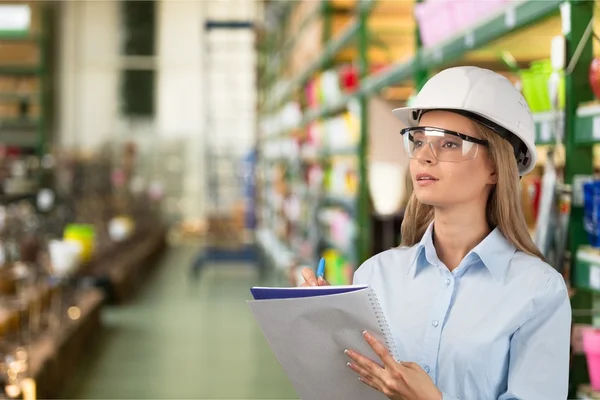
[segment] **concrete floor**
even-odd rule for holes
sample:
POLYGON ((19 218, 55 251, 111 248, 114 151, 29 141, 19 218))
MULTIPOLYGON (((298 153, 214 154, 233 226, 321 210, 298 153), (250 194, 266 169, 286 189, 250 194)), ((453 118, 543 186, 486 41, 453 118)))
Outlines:
POLYGON ((222 264, 208 265, 197 282, 190 278, 189 267, 198 249, 186 247, 170 248, 160 261, 156 270, 145 283, 143 288, 129 303, 105 309, 103 313, 104 331, 98 344, 91 346, 82 367, 65 388, 64 398, 76 399, 295 399, 297 395, 266 342, 245 301, 250 298, 249 288, 254 285, 274 283, 259 281, 257 271, 252 267, 242 264, 222 264))

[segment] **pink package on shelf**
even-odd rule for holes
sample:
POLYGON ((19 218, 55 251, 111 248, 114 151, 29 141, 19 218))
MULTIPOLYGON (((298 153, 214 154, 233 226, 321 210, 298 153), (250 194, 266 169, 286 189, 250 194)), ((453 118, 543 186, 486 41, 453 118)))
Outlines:
POLYGON ((583 329, 583 346, 587 361, 590 381, 591 385, 594 390, 600 390, 600 329, 591 328, 583 329))
POLYGON ((449 1, 435 1, 415 4, 415 15, 419 26, 421 39, 424 47, 429 47, 434 45, 454 34, 456 31, 456 23, 453 11, 454 4, 449 1))
POLYGON ((334 214, 331 225, 331 234, 334 241, 339 242, 345 242, 347 238, 346 237, 346 233, 348 229, 349 222, 349 217, 344 213, 338 211, 334 214))
POLYGON ((505 7, 511 0, 487 0, 479 2, 477 7, 480 14, 480 19, 483 19, 497 12, 501 9, 505 7))
POLYGON ((462 30, 476 25, 482 18, 481 9, 488 6, 482 5, 483 2, 479 0, 454 0, 452 3, 452 13, 453 11, 457 30, 462 30))
POLYGON ((315 93, 316 95, 316 88, 315 81, 316 80, 312 79, 307 82, 307 83, 305 87, 305 90, 307 101, 309 108, 314 108, 318 107, 318 103, 315 93))

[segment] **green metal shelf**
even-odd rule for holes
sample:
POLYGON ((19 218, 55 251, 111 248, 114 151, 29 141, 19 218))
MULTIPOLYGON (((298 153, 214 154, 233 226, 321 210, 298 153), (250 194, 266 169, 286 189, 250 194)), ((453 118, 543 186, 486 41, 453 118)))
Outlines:
POLYGON ((461 59, 467 53, 482 47, 500 38, 552 15, 558 12, 559 7, 563 0, 527 0, 508 7, 491 18, 465 31, 438 45, 419 50, 415 57, 401 62, 396 65, 366 79, 362 85, 360 92, 365 95, 376 93, 388 86, 413 78, 414 73, 418 66, 422 69, 433 69, 441 67, 447 63, 461 59))
POLYGON ((339 156, 356 156, 358 152, 358 150, 357 146, 351 146, 346 148, 332 149, 327 149, 320 152, 320 157, 324 159, 328 159, 332 157, 339 156))
POLYGON ((0 65, 0 75, 37 75, 42 73, 42 68, 38 66, 16 66, 0 65))
POLYGON ((28 129, 26 128, 37 129, 41 123, 41 119, 25 118, 20 119, 16 118, 4 119, 0 118, 0 131, 7 129, 28 129))
POLYGON ((327 118, 340 113, 346 110, 352 96, 344 96, 341 100, 333 104, 317 109, 308 111, 302 119, 299 125, 291 129, 287 129, 283 132, 268 136, 264 140, 275 140, 289 137, 293 132, 304 128, 314 121, 327 118))
POLYGON ((330 237, 326 236, 322 238, 322 241, 325 246, 325 247, 339 251, 344 257, 350 260, 354 259, 353 258, 353 250, 352 250, 350 245, 344 245, 340 243, 337 242, 330 237))
POLYGON ((535 143, 538 145, 554 144, 556 141, 553 133, 558 129, 561 134, 561 140, 564 124, 564 111, 558 111, 556 112, 550 111, 548 112, 533 114, 536 132, 535 133, 535 143))
POLYGON ((11 42, 38 42, 42 40, 43 36, 39 34, 30 34, 26 33, 24 34, 18 33, 14 33, 4 31, 0 31, 0 41, 11 42))
POLYGON ((0 143, 5 145, 18 147, 29 148, 36 148, 39 141, 38 134, 36 131, 20 132, 4 132, 0 127, 0 143))
POLYGON ((280 51, 267 65, 264 72, 267 77, 268 82, 272 76, 287 60, 288 56, 294 48, 299 38, 307 27, 314 21, 319 18, 323 11, 323 4, 317 6, 300 22, 298 30, 294 36, 285 41, 280 51))
MULTIPOLYGON (((356 39, 359 52, 360 86, 357 91, 344 97, 334 104, 307 112, 299 125, 293 129, 271 137, 266 140, 283 138, 317 120, 329 117, 344 111, 354 101, 360 102, 361 130, 361 141, 357 147, 333 152, 319 151, 315 159, 325 160, 335 155, 356 155, 360 161, 361 188, 356 198, 351 199, 321 195, 321 205, 335 205, 343 207, 355 215, 357 225, 368 232, 368 216, 361 210, 368 209, 368 196, 366 183, 366 149, 368 145, 368 123, 367 98, 378 93, 384 88, 413 79, 419 82, 426 76, 426 71, 441 68, 446 64, 460 60, 468 53, 484 46, 498 39, 558 13, 562 0, 524 0, 517 3, 512 2, 504 9, 476 25, 433 47, 418 49, 415 56, 400 61, 396 64, 377 73, 368 75, 368 47, 374 45, 373 38, 368 36, 367 18, 377 1, 361 0, 356 8, 356 18, 351 21, 336 38, 330 40, 324 45, 325 50, 300 74, 293 79, 280 85, 278 89, 271 92, 263 105, 263 114, 274 112, 293 97, 295 92, 300 88, 318 71, 328 67, 335 54, 351 43, 356 39)), ((536 144, 548 144, 554 141, 553 133, 557 127, 564 126, 565 121, 564 112, 535 114, 536 136, 536 144)), ((301 39, 299 34, 285 41, 285 47, 276 58, 268 63, 266 68, 269 72, 280 67, 288 52, 287 48, 301 39)), ((369 247, 364 245, 369 241, 366 234, 359 229, 355 262, 359 264, 369 247)), ((354 245, 350 250, 355 253, 354 245)))
POLYGON ((356 209, 356 201, 355 197, 335 195, 333 194, 324 194, 322 197, 322 204, 325 206, 338 206, 343 208, 352 213, 354 213, 356 209))
POLYGON ((25 99, 29 99, 29 100, 34 102, 38 102, 40 94, 36 92, 32 93, 10 93, 0 92, 0 101, 17 101, 25 99))
POLYGON ((349 44, 358 31, 358 25, 356 21, 351 21, 338 38, 328 43, 325 49, 316 60, 312 62, 306 70, 300 75, 286 84, 285 88, 278 94, 272 97, 272 101, 268 103, 267 108, 271 110, 276 109, 289 99, 295 90, 303 84, 313 75, 334 57, 338 52, 349 44))
POLYGON ((596 249, 584 246, 583 245, 577 253, 575 273, 571 284, 576 288, 597 293, 600 293, 600 252, 596 249))
MULTIPOLYGON (((331 61, 339 51, 348 46, 359 32, 360 24, 359 18, 353 18, 346 26, 343 30, 336 38, 329 41, 326 45, 324 50, 298 77, 287 83, 283 90, 271 98, 267 105, 267 110, 273 110, 278 108, 281 104, 285 102, 292 96, 294 91, 308 80, 313 75, 331 61)), ((376 3, 376 0, 360 0, 359 5, 360 11, 367 14, 371 12, 376 3)))
POLYGON ((577 112, 577 117, 575 121, 575 140, 577 144, 583 144, 581 145, 600 143, 600 105, 593 105, 595 106, 580 107, 577 112))

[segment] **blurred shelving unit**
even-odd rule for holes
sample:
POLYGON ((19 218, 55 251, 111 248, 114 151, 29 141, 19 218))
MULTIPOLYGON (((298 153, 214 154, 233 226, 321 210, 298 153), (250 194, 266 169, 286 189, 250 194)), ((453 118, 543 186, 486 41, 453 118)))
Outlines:
POLYGON ((0 28, 0 143, 8 147, 17 148, 20 152, 41 154, 45 151, 48 140, 51 105, 49 95, 51 82, 49 61, 50 55, 52 14, 53 6, 51 2, 26 1, 19 0, 15 1, 0 0, 0 12, 3 16, 0 28))
MULTIPOLYGON (((461 20, 448 27, 443 40, 423 46, 416 16, 423 15, 424 3, 364 0, 325 0, 320 2, 305 1, 285 2, 277 16, 279 27, 263 44, 263 68, 259 74, 261 85, 260 106, 261 118, 259 139, 260 159, 259 175, 262 191, 259 212, 262 218, 260 234, 270 246, 263 246, 267 254, 284 254, 277 249, 286 249, 286 257, 275 264, 284 269, 299 264, 314 266, 323 254, 330 254, 336 268, 336 283, 348 283, 354 270, 374 252, 372 225, 374 215, 367 173, 368 166, 382 155, 388 162, 394 153, 403 165, 402 150, 394 121, 381 122, 394 106, 404 105, 432 72, 448 66, 468 63, 483 66, 515 75, 500 57, 507 48, 521 68, 535 61, 549 57, 552 37, 561 34, 561 19, 557 18, 562 1, 543 1, 497 2, 495 9, 482 10, 469 21, 461 20), (524 37, 535 37, 538 44, 533 49, 524 37)), ((538 144, 555 144, 555 128, 565 120, 564 111, 545 110, 535 114, 538 144)))
MULTIPOLYGON (((493 69, 520 83, 534 115, 541 165, 546 157, 548 146, 556 147, 564 182, 571 191, 566 266, 558 266, 573 289, 573 309, 591 310, 594 293, 600 293, 600 253, 589 245, 583 222, 581 184, 600 168, 600 108, 590 89, 589 70, 593 57, 600 55, 599 41, 585 32, 591 18, 593 31, 600 32, 600 20, 594 17, 596 2, 552 0, 477 2, 479 6, 485 3, 488 10, 475 8, 462 15, 438 7, 460 7, 460 2, 339 1, 299 2, 287 5, 277 37, 284 45, 273 42, 269 54, 274 54, 261 77, 270 77, 262 87, 259 172, 262 181, 261 234, 280 247, 265 248, 267 252, 287 256, 276 265, 285 268, 301 263, 316 267, 318 257, 335 248, 338 252, 334 259, 341 259, 348 270, 336 274, 334 281, 348 283, 349 273, 373 253, 372 211, 373 201, 369 188, 367 169, 374 156, 372 150, 382 138, 401 156, 401 144, 393 142, 393 124, 374 112, 372 105, 379 101, 379 108, 390 112, 393 104, 405 105, 432 73, 449 66, 471 64, 493 69), (542 103, 529 91, 540 89, 528 79, 530 73, 546 74, 553 45, 562 39, 566 42, 564 66, 571 66, 570 74, 559 69, 561 94, 558 107, 542 103), (351 193, 331 193, 319 174, 307 169, 306 165, 332 163, 339 157, 354 171, 351 193), (308 2, 315 6, 302 21, 321 20, 321 46, 312 50, 312 58, 293 47, 306 33, 306 21, 299 30, 288 20, 308 2), (326 83, 319 102, 306 101, 314 81, 326 83), (341 139, 315 140, 324 132, 342 132, 344 117, 348 134, 345 142, 341 139), (311 240, 297 240, 297 232, 311 240), (332 220, 337 228, 331 236, 332 220), (272 48, 284 49, 277 54, 272 48)), ((576 396, 578 387, 588 379, 585 359, 576 353, 573 360, 570 396, 576 396)), ((592 319, 582 313, 575 316, 574 323, 589 323, 592 319)))

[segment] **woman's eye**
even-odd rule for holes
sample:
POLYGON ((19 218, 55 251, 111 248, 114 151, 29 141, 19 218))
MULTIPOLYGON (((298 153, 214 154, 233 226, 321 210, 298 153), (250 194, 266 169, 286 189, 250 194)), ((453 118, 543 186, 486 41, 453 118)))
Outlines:
POLYGON ((414 146, 417 148, 422 147, 423 143, 423 141, 419 140, 414 140, 414 146))
POLYGON ((448 148, 452 149, 453 148, 457 148, 461 146, 458 143, 450 141, 444 141, 446 142, 442 143, 442 148, 448 148))

